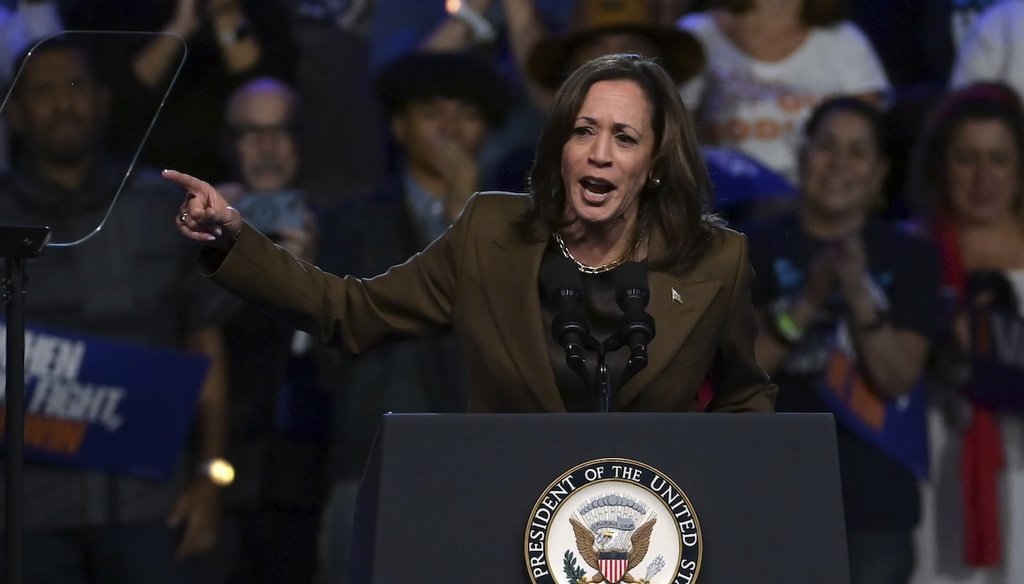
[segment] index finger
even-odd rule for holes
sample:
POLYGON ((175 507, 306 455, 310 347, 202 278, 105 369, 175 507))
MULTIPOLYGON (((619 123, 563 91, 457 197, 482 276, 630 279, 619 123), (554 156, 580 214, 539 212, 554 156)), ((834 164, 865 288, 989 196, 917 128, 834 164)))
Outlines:
POLYGON ((164 169, 161 174, 164 178, 182 187, 191 192, 202 190, 207 183, 193 176, 171 169, 164 169))

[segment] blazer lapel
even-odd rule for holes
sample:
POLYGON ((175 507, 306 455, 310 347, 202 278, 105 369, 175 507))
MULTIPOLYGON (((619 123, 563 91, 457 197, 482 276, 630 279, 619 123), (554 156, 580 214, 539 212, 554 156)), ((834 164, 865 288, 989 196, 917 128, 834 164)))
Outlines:
MULTIPOLYGON (((722 284, 717 280, 703 280, 674 275, 659 271, 648 271, 648 283, 650 294, 648 311, 654 319, 656 334, 648 349, 648 365, 618 390, 618 395, 615 401, 617 409, 623 408, 639 396, 645 388, 652 386, 674 360, 679 359, 679 350, 720 290, 722 284)), ((664 246, 660 237, 652 237, 651 248, 657 252, 664 246)))
POLYGON ((538 288, 538 276, 546 241, 532 242, 510 235, 495 237, 490 248, 481 253, 481 270, 494 276, 485 283, 484 292, 491 315, 509 357, 514 363, 526 385, 546 411, 566 411, 552 371, 548 364, 546 332, 539 317, 542 313, 538 288))
POLYGON ((678 358, 677 353, 685 340, 720 290, 721 285, 717 280, 681 285, 679 279, 660 272, 649 272, 649 283, 651 296, 648 311, 655 320, 656 334, 649 348, 647 366, 630 380, 619 391, 618 405, 624 406, 637 397, 643 389, 653 384, 673 360, 678 358))

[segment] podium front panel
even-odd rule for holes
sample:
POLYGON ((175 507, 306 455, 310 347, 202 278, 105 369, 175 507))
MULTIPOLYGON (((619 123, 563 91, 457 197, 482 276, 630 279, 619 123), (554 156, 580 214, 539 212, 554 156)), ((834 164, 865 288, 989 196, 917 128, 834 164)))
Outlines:
POLYGON ((455 582, 530 583, 524 559, 524 540, 531 511, 552 481, 568 470, 587 461, 604 458, 628 458, 654 467, 670 477, 686 495, 699 522, 702 538, 702 562, 697 578, 698 584, 809 583, 848 583, 848 567, 834 424, 831 414, 722 414, 618 413, 614 414, 402 414, 385 416, 361 492, 353 563, 361 581, 392 584, 455 582))

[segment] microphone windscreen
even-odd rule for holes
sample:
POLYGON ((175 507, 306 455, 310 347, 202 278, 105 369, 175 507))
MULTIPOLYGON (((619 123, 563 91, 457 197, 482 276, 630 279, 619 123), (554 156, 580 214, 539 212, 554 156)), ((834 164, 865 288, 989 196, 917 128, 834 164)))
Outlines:
POLYGON ((613 279, 617 301, 621 304, 628 299, 642 302, 641 309, 646 305, 649 294, 647 282, 647 270, 645 265, 634 261, 629 261, 616 268, 613 273, 613 279))
POLYGON ((545 297, 554 302, 560 296, 564 295, 562 291, 569 290, 577 296, 582 296, 582 278, 574 263, 564 256, 551 254, 543 263, 540 276, 540 281, 545 297))

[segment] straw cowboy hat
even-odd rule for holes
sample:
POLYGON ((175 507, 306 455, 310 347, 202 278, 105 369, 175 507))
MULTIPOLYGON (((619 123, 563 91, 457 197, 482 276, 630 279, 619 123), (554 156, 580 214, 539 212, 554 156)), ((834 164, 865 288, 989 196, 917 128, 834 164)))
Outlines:
POLYGON ((530 52, 527 64, 527 71, 535 81, 550 89, 557 89, 569 72, 569 61, 574 50, 594 37, 606 33, 630 33, 645 37, 661 48, 661 55, 644 55, 651 57, 659 57, 659 62, 677 83, 682 83, 701 71, 705 62, 704 52, 698 40, 690 33, 668 26, 660 25, 655 21, 649 0, 576 0, 576 6, 568 29, 562 34, 550 36, 537 43, 530 52))

